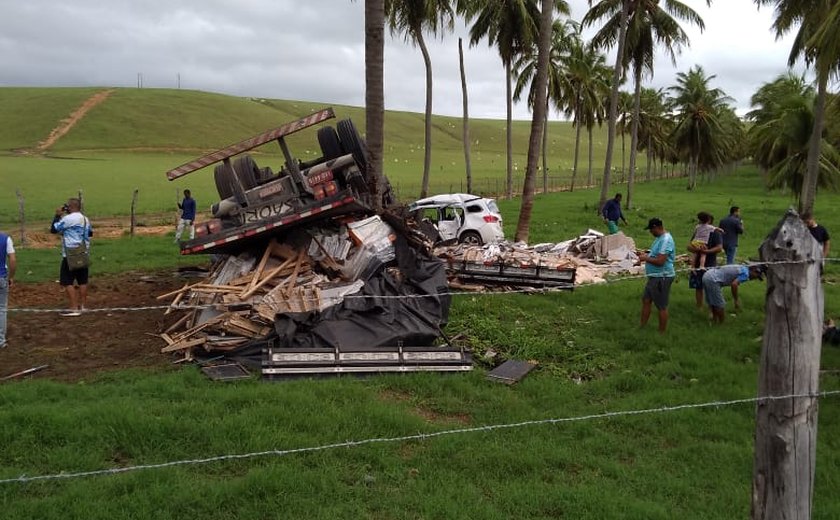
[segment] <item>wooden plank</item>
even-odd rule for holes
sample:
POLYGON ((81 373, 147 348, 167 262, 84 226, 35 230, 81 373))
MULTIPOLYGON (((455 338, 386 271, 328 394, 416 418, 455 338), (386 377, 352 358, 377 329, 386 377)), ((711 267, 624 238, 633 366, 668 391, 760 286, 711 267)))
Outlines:
POLYGON ((271 271, 261 280, 254 286, 245 291, 240 294, 240 299, 244 300, 252 295, 269 281, 273 278, 294 261, 290 259, 285 261, 279 266, 271 271))
POLYGON ((221 322, 225 317, 224 313, 208 320, 203 323, 193 327, 183 332, 178 334, 174 337, 175 341, 180 341, 198 332, 211 325, 221 322))
POLYGON ((183 298, 186 293, 187 292, 181 292, 176 295, 176 296, 174 300, 170 303, 170 307, 164 312, 164 316, 170 314, 183 298))
POLYGON ((176 342, 161 349, 162 353, 177 351, 178 350, 192 348, 192 347, 204 344, 207 340, 203 337, 190 340, 176 342))
POLYGON ((170 297, 183 293, 187 291, 192 287, 200 284, 203 282, 198 282, 192 285, 186 284, 181 288, 177 290, 161 295, 157 296, 155 300, 163 300, 170 297))
POLYGON ((302 249, 298 255, 293 273, 290 279, 288 288, 285 291, 285 295, 289 298, 291 291, 295 286, 300 268, 306 254, 302 249))
POLYGON ((263 273, 264 269, 269 258, 271 256, 272 246, 275 242, 273 239, 266 248, 260 261, 255 271, 251 281, 247 290, 251 290, 258 282, 263 273))
POLYGON ((195 310, 194 312, 187 313, 182 317, 170 326, 164 331, 167 334, 175 330, 180 326, 185 324, 190 317, 195 314, 195 310))

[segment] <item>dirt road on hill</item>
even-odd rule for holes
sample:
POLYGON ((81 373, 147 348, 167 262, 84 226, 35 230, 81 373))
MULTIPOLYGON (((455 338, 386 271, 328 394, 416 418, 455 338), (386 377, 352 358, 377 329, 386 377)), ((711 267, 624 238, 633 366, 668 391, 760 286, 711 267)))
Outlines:
POLYGON ((71 130, 90 110, 104 101, 115 89, 109 89, 98 92, 90 97, 72 113, 66 118, 62 120, 59 125, 52 130, 47 138, 38 144, 35 152, 42 153, 48 149, 71 130))

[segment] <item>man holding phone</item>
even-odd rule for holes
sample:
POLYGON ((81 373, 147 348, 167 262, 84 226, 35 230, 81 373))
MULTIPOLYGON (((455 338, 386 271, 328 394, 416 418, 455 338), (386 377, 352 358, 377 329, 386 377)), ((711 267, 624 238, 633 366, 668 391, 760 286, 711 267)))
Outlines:
POLYGON ((70 198, 65 205, 57 209, 50 229, 51 233, 62 235, 62 259, 59 278, 61 286, 65 288, 68 297, 69 309, 60 315, 70 317, 80 316, 86 305, 89 271, 88 267, 71 270, 67 260, 68 251, 83 247, 88 251, 90 247, 90 238, 93 233, 89 220, 81 212, 81 201, 77 198, 70 198), (78 284, 78 288, 73 284, 78 284))

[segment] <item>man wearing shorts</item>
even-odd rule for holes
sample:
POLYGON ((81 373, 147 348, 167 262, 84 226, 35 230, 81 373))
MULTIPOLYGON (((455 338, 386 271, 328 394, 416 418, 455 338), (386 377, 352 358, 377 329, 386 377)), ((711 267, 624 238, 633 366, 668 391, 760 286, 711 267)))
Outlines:
POLYGON ((675 275, 674 267, 675 251, 675 245, 672 235, 664 229, 662 220, 658 218, 651 218, 646 228, 655 238, 649 252, 640 254, 640 261, 644 264, 647 280, 642 299, 641 326, 645 326, 649 319, 653 304, 658 309, 659 333, 665 333, 669 317, 668 308, 670 291, 675 275))
POLYGON ((706 271, 702 278, 702 282, 706 301, 712 313, 712 322, 723 323, 725 316, 725 300, 723 296, 722 288, 729 285, 737 307, 738 305, 738 287, 740 283, 755 279, 762 280, 767 267, 763 265, 744 265, 732 264, 719 267, 711 268, 706 271))
POLYGON ((89 220, 81 212, 81 201, 77 198, 71 198, 65 205, 57 209, 50 229, 51 233, 62 235, 62 260, 59 276, 60 284, 66 291, 70 307, 60 316, 80 316, 86 305, 89 271, 88 267, 70 271, 66 257, 68 249, 80 247, 83 242, 89 252, 90 246, 90 238, 93 233, 89 220), (78 283, 78 290, 73 284, 78 283))

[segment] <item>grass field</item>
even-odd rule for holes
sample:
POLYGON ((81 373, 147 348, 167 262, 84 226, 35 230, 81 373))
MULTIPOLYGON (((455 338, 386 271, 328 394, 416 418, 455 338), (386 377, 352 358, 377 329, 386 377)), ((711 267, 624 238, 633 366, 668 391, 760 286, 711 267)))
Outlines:
MULTIPOLYGON (((209 382, 194 366, 165 372, 120 371, 72 384, 33 379, 0 385, 0 478, 113 468, 231 454, 310 447, 353 440, 431 433, 454 429, 751 397, 755 394, 764 318, 764 284, 750 281, 741 288, 743 308, 717 328, 696 307, 683 275, 673 286, 670 329, 665 336, 637 327, 642 280, 626 280, 553 295, 456 295, 446 332, 470 345, 478 357, 492 347, 502 357, 540 361, 540 368, 514 387, 486 382, 483 361, 473 373, 458 375, 425 374, 222 384, 209 382)), ((750 503, 755 405, 741 405, 513 428, 312 452, 27 484, 0 483, 0 506, 5 519, 117 518, 570 518, 707 519, 748 517, 750 503)), ((140 185, 144 211, 172 211, 174 185, 147 180, 197 154, 180 151, 133 152, 128 145, 101 146, 96 152, 81 150, 97 140, 78 134, 78 149, 61 151, 77 160, 0 156, 0 218, 14 220, 14 182, 27 182, 27 207, 51 215, 57 201, 83 186, 92 214, 113 215, 128 207, 131 189, 140 185), (157 189, 168 201, 147 200, 157 189)), ((660 216, 683 248, 700 209, 722 217, 731 204, 741 205, 747 231, 741 242, 740 259, 757 256, 757 247, 792 201, 786 195, 764 192, 758 172, 748 166, 687 193, 680 179, 640 185, 624 231, 645 248, 652 237, 642 229, 650 216, 660 216)), ((814 506, 814 519, 840 519, 840 421, 840 398, 830 397, 820 402, 814 506)), ((530 242, 561 241, 603 224, 594 215, 594 190, 537 196, 530 242)), ((179 256, 166 236, 95 240, 93 274, 174 266, 194 259, 179 256)), ((21 282, 54 278, 55 250, 20 250, 21 282)), ((825 346, 822 355, 821 390, 840 390, 840 348, 825 346)), ((829 263, 824 284, 827 316, 840 317, 840 264, 829 263)), ((816 217, 831 231, 840 230, 840 205, 836 194, 819 193, 816 217)), ((413 160, 407 143, 418 143, 421 116, 396 113, 407 128, 398 157, 413 160)), ((501 201, 507 235, 512 237, 520 201, 501 201)), ((201 201, 214 194, 208 185, 190 184, 201 201)), ((264 101, 255 108, 282 111, 280 102, 264 101)), ((17 148, 42 139, 36 131, 17 148)), ((494 128, 503 136, 503 122, 488 122, 494 128)))
MULTIPOLYGON (((119 371, 76 384, 24 381, 0 386, 0 478, 147 464, 225 454, 304 447, 377 437, 389 437, 477 426, 755 396, 763 323, 764 284, 753 281, 742 286, 743 309, 716 328, 693 305, 693 295, 682 276, 673 288, 669 334, 637 327, 642 280, 629 280, 550 295, 456 295, 447 332, 465 339, 479 356, 490 347, 504 357, 539 360, 541 368, 513 388, 486 382, 481 362, 474 373, 459 375, 430 374, 219 384, 208 381, 193 367, 162 373, 119 371)), ((6 518, 362 518, 742 518, 749 515, 755 406, 744 405, 526 427, 299 454, 44 483, 0 485, 0 504, 6 518)), ((652 238, 642 229, 649 216, 661 216, 681 247, 687 243, 695 213, 703 208, 721 217, 731 203, 741 205, 747 229, 738 256, 756 256, 757 247, 791 202, 787 196, 764 192, 757 171, 747 168, 688 193, 681 179, 640 185, 626 232, 645 248, 652 238)), ((840 518, 840 420, 840 398, 821 401, 813 519, 840 518)), ((602 224, 593 214, 594 190, 538 196, 530 241, 560 241, 602 224)), ((187 260, 165 250, 170 237, 154 237, 93 244, 99 258, 93 271, 172 265, 187 260)), ((22 250, 18 258, 33 280, 54 277, 54 250, 22 250)), ((821 389, 840 390, 840 348, 823 348, 821 389)), ((840 265, 828 264, 825 283, 826 316, 840 317, 840 265)), ((840 230, 840 196, 820 193, 817 200, 817 218, 831 230, 840 230)), ((501 202, 508 236, 516 224, 518 200, 501 202)))
MULTIPOLYGON (((0 88, 0 115, 5 123, 0 137, 0 228, 18 219, 16 188, 25 196, 28 220, 46 219, 61 201, 81 190, 85 196, 87 212, 93 217, 129 214, 132 191, 139 188, 139 213, 158 213, 172 210, 176 194, 189 186, 203 210, 218 199, 211 170, 205 169, 173 182, 167 181, 164 172, 208 151, 234 143, 326 106, 312 103, 241 98, 201 92, 159 89, 117 89, 101 104, 95 107, 44 155, 20 155, 19 149, 32 149, 96 89, 0 88)), ((386 116, 385 171, 403 198, 414 198, 419 191, 423 162, 423 115, 389 111, 386 116)), ((503 120, 475 120, 471 122, 472 162, 477 193, 503 190, 505 171, 505 129, 503 120)), ((434 117, 431 187, 432 192, 464 191, 464 162, 460 118, 434 117)), ((568 182, 572 166, 574 131, 570 123, 554 122, 550 124, 549 171, 555 185, 568 182)), ((514 125, 515 176, 523 177, 530 122, 517 120, 514 125)), ((314 128, 288 138, 291 150, 303 160, 320 156, 314 128)), ((257 161, 278 170, 283 162, 276 143, 259 148, 257 161)), ((334 106, 338 119, 351 118, 364 132, 364 112, 358 107, 334 106)), ((606 130, 600 129, 595 132, 595 165, 603 164, 606 130)), ((578 184, 585 182, 587 164, 585 138, 581 150, 578 184)), ((593 168, 599 178, 602 166, 593 168)), ((617 151, 616 166, 621 162, 617 151)))

